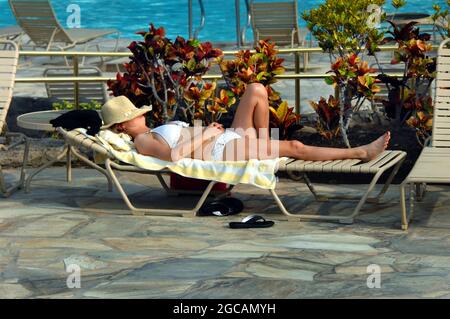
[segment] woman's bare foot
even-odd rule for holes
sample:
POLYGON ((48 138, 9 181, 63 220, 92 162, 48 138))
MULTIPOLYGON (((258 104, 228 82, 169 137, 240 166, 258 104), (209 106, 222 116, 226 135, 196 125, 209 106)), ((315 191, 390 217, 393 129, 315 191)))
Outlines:
POLYGON ((386 149, 389 143, 391 137, 389 131, 371 143, 360 147, 361 153, 361 160, 365 161, 366 162, 374 159, 375 158, 386 149))

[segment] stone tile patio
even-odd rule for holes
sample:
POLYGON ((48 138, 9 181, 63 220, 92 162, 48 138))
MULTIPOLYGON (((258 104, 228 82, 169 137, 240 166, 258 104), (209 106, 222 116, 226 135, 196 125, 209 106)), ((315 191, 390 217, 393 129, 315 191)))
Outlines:
MULTIPOLYGON (((0 199, 0 298, 314 298, 318 297, 333 298, 383 297, 396 298, 450 298, 450 192, 447 186, 432 186, 424 202, 418 204, 416 218, 409 232, 399 231, 400 214, 398 202, 398 186, 393 186, 381 205, 367 205, 354 225, 311 222, 289 222, 285 220, 266 191, 242 185, 237 186, 232 194, 244 201, 246 208, 239 216, 183 218, 173 217, 132 217, 116 192, 107 192, 105 179, 96 172, 88 169, 76 169, 72 184, 65 183, 64 168, 52 168, 41 173, 32 184, 32 191, 28 194, 21 191, 6 199, 0 199), (276 222, 275 227, 264 229, 232 230, 227 227, 228 222, 240 220, 243 216, 257 212, 276 222), (368 289, 367 284, 367 267, 373 263, 381 268, 381 289, 368 289), (69 289, 66 282, 72 263, 81 267, 81 289, 69 289)), ((192 205, 195 198, 187 196, 169 197, 158 187, 156 178, 127 173, 125 186, 140 206, 186 207, 192 205)), ((331 214, 348 213, 355 203, 315 203, 304 185, 282 179, 278 187, 279 193, 289 208, 306 213, 331 214)), ((321 191, 356 192, 361 188, 357 185, 341 185, 337 188, 326 185, 318 185, 321 191)), ((7 171, 7 177, 12 178, 16 171, 7 171)))

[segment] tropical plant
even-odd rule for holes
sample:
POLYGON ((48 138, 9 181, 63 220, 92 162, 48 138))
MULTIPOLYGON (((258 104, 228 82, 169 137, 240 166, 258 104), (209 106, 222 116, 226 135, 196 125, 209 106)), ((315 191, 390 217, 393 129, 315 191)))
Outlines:
POLYGON ((332 65, 331 76, 326 79, 327 83, 335 86, 336 96, 331 98, 338 100, 340 109, 339 119, 340 133, 346 145, 350 147, 347 132, 354 112, 359 110, 367 99, 372 99, 380 88, 375 84, 377 80, 370 75, 368 63, 363 61, 364 49, 371 55, 375 55, 384 36, 382 32, 377 29, 377 24, 382 22, 385 17, 380 8, 384 4, 385 0, 361 0, 357 1, 337 0, 327 0, 324 4, 303 14, 303 18, 307 21, 309 28, 323 50, 329 54, 332 65))
POLYGON ((448 6, 444 9, 440 6, 438 4, 434 4, 433 6, 434 14, 432 15, 432 19, 434 22, 436 30, 437 30, 442 37, 443 39, 448 38, 450 37, 450 13, 449 9, 450 5, 450 0, 446 0, 446 5, 448 6))
POLYGON ((124 74, 117 73, 116 80, 108 81, 108 87, 114 96, 125 95, 138 107, 145 105, 152 105, 151 119, 152 125, 157 126, 174 119, 180 119, 192 124, 194 120, 202 120, 204 124, 208 124, 219 117, 224 112, 224 108, 215 109, 215 83, 209 83, 201 79, 204 75, 222 54, 221 50, 213 48, 211 43, 207 42, 201 43, 196 40, 186 40, 179 36, 173 42, 166 37, 164 27, 156 28, 151 24, 148 32, 137 32, 143 37, 143 41, 133 41, 128 48, 132 54, 129 63, 123 64, 126 70, 124 74), (209 110, 214 109, 214 114, 209 110))
POLYGON ((327 1, 316 9, 304 12, 303 17, 307 24, 308 28, 317 40, 321 48, 335 58, 336 53, 341 57, 355 53, 359 55, 366 48, 373 52, 378 51, 377 43, 382 40, 383 36, 381 32, 375 26, 384 20, 385 15, 380 12, 376 12, 375 8, 380 8, 385 2, 385 0, 360 0, 356 1, 340 0, 325 0, 327 1))
POLYGON ((384 83, 388 90, 388 99, 383 102, 387 116, 395 120, 398 125, 406 124, 413 127, 417 130, 418 139, 421 144, 431 134, 432 116, 432 99, 430 95, 430 88, 436 74, 436 59, 431 58, 427 55, 432 49, 432 45, 428 42, 430 39, 430 35, 425 33, 421 33, 415 21, 401 27, 388 20, 392 27, 392 31, 388 31, 389 36, 384 39, 383 43, 395 42, 397 45, 391 64, 403 64, 403 76, 400 78, 383 73, 377 78, 384 83))
POLYGON ((431 96, 418 98, 413 95, 411 97, 417 100, 410 100, 404 105, 411 104, 408 106, 404 106, 410 108, 412 112, 410 118, 406 121, 407 125, 415 129, 418 142, 421 146, 424 146, 424 142, 431 136, 433 123, 433 104, 431 96))
POLYGON ((261 83, 266 87, 268 94, 270 113, 270 128, 279 128, 279 134, 281 139, 287 138, 292 131, 300 126, 296 124, 299 119, 300 115, 294 113, 294 109, 289 107, 286 101, 283 101, 279 93, 273 89, 271 85, 277 82, 276 76, 284 73, 285 69, 282 65, 284 59, 277 57, 278 52, 275 48, 275 43, 271 43, 270 41, 260 40, 255 48, 255 53, 248 50, 242 50, 238 52, 233 60, 220 59, 220 66, 225 81, 228 87, 228 91, 227 95, 230 97, 234 95, 240 97, 243 95, 248 85, 252 83, 261 83))
POLYGON ((320 98, 319 102, 310 101, 310 105, 315 111, 317 115, 317 120, 316 127, 320 135, 324 137, 329 140, 337 137, 340 133, 340 127, 339 123, 340 117, 340 113, 339 100, 332 96, 331 95, 327 101, 324 97, 320 98))

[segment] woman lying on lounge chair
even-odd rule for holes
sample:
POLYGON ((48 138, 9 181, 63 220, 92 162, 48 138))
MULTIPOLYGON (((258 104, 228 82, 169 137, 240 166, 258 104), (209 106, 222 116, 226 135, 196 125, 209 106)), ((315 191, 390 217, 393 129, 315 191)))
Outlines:
POLYGON ((187 123, 176 121, 151 129, 146 126, 144 114, 151 110, 150 106, 138 109, 124 96, 113 98, 102 107, 102 116, 105 124, 102 128, 110 128, 120 133, 126 133, 134 139, 135 147, 139 153, 168 161, 176 161, 182 158, 195 158, 205 160, 229 160, 270 159, 280 157, 287 157, 305 160, 318 161, 350 159, 360 159, 367 162, 373 159, 386 149, 390 139, 390 133, 388 132, 370 144, 354 148, 346 149, 318 147, 309 146, 295 140, 287 141, 282 141, 270 139, 269 132, 269 109, 267 92, 264 86, 260 84, 250 84, 241 99, 230 129, 224 129, 221 124, 213 123, 206 128, 198 127, 190 127, 187 123))

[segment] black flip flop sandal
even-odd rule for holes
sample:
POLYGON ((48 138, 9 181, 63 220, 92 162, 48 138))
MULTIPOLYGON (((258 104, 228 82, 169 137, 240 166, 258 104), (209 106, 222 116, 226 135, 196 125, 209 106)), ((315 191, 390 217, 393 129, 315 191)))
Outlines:
POLYGON ((266 220, 264 217, 257 215, 251 215, 246 217, 240 222, 231 222, 229 223, 229 227, 233 229, 238 229, 257 228, 266 228, 271 227, 275 224, 273 223, 275 222, 266 220))
POLYGON ((222 203, 229 207, 229 211, 228 215, 233 215, 238 214, 243 211, 244 207, 244 205, 242 201, 236 198, 230 197, 226 197, 219 200, 217 201, 221 203, 222 203))
POLYGON ((226 205, 225 204, 218 201, 214 201, 203 205, 200 209, 198 213, 199 216, 226 216, 229 214, 230 208, 226 205))
POLYGON ((239 213, 243 210, 244 206, 242 202, 238 199, 229 197, 230 198, 225 198, 215 201, 204 204, 200 209, 198 215, 201 216, 227 216, 234 215, 239 213))

